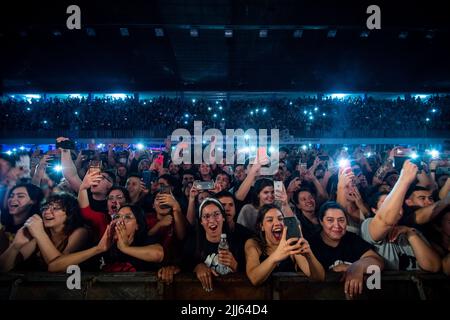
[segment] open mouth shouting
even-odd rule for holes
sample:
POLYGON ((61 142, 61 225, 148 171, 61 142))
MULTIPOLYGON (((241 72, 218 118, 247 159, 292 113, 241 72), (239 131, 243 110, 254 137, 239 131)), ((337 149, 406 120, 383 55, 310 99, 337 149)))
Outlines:
POLYGON ((16 211, 19 206, 18 204, 9 204, 8 207, 10 212, 15 211, 16 211))
POLYGON ((119 208, 117 205, 118 204, 112 204, 111 206, 111 210, 113 214, 116 214, 118 212, 119 208))
POLYGON ((280 241, 282 236, 282 232, 283 230, 282 226, 278 225, 279 226, 274 226, 272 229, 272 234, 276 241, 280 241))
POLYGON ((218 224, 216 223, 210 223, 209 225, 208 223, 208 228, 211 232, 212 233, 214 234, 218 232, 218 224))

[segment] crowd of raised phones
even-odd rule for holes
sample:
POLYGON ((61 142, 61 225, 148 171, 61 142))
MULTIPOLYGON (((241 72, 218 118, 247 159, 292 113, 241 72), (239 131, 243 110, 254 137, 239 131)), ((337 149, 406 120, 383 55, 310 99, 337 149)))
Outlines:
MULTIPOLYGON (((84 152, 60 148, 44 154, 38 148, 14 157, 2 153, 0 157, 1 209, 0 244, 0 270, 65 272, 69 265, 79 265, 82 270, 112 272, 156 271, 160 280, 169 283, 180 272, 193 272, 207 292, 214 290, 214 278, 237 272, 245 273, 253 285, 261 285, 275 272, 299 272, 314 281, 323 281, 329 272, 342 272, 345 277, 345 293, 353 298, 363 291, 363 278, 369 266, 377 266, 382 270, 400 270, 450 273, 450 188, 448 152, 432 157, 419 150, 421 161, 413 161, 406 157, 412 150, 393 146, 378 152, 369 146, 305 148, 280 148, 276 174, 262 177, 261 169, 270 159, 263 152, 241 164, 211 163, 176 165, 171 158, 171 146, 167 141, 166 150, 159 153, 142 150, 116 152, 112 144, 102 156, 98 151, 84 152), (55 157, 61 160, 62 172, 57 174, 53 169, 55 157)), ((68 139, 59 137, 59 143, 68 139)))
POLYGON ((235 99, 218 101, 202 99, 191 99, 171 98, 162 96, 150 100, 99 98, 66 99, 52 98, 36 100, 23 100, 11 98, 0 102, 0 127, 4 130, 62 130, 66 129, 89 130, 147 130, 151 128, 165 136, 178 128, 191 128, 194 120, 203 120, 205 128, 211 127, 220 128, 276 128, 296 134, 299 129, 317 132, 329 132, 333 130, 415 130, 422 128, 437 130, 446 130, 450 124, 450 96, 432 96, 427 99, 414 98, 398 99, 375 99, 371 97, 353 97, 342 99, 335 99, 324 97, 301 98, 291 99, 284 98, 270 99, 235 99))

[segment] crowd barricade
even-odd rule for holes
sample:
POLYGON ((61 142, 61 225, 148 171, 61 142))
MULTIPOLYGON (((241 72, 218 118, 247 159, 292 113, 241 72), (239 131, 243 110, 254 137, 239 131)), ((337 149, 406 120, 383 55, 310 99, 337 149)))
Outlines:
MULTIPOLYGON (((253 286, 244 274, 234 274, 214 279, 212 292, 205 292, 200 283, 193 274, 182 274, 176 275, 172 284, 168 285, 158 281, 155 273, 81 273, 80 289, 68 289, 67 284, 70 274, 30 273, 9 273, 0 275, 0 300, 46 300, 50 299, 73 300, 342 300, 346 298, 344 292, 344 284, 341 280, 341 275, 336 273, 328 273, 326 282, 313 282, 306 277, 295 273, 274 273, 262 286, 253 286)), ((365 286, 363 294, 358 298, 364 300, 444 300, 450 298, 450 277, 440 274, 433 274, 418 272, 382 272, 381 277, 380 287, 370 290, 365 286)))

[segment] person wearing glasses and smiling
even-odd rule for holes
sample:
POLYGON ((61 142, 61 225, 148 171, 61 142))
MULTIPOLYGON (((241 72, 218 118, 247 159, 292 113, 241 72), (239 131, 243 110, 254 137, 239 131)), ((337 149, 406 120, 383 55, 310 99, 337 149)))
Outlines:
POLYGON ((83 225, 83 220, 81 216, 77 200, 69 194, 62 193, 60 194, 51 195, 41 207, 41 215, 36 214, 27 219, 23 227, 19 229, 12 243, 9 247, 0 257, 0 270, 6 272, 14 269, 32 271, 44 271, 48 269, 48 264, 54 260, 62 254, 69 254, 85 248, 88 241, 88 231, 83 225))
POLYGON ((48 270, 51 272, 64 272, 69 265, 76 265, 84 262, 92 258, 99 262, 98 266, 100 270, 107 272, 117 272, 156 271, 159 263, 164 259, 164 250, 160 244, 155 243, 154 239, 147 236, 147 230, 143 211, 137 206, 125 204, 121 206, 117 213, 113 214, 111 223, 108 226, 98 244, 92 248, 74 253, 61 255, 50 262, 48 270))
POLYGON ((101 184, 107 184, 111 183, 111 177, 104 172, 100 173, 96 172, 87 172, 81 184, 78 195, 78 202, 81 209, 81 213, 83 217, 93 229, 94 236, 94 240, 98 241, 104 233, 111 220, 111 216, 117 213, 121 205, 130 202, 130 197, 127 189, 120 186, 110 186, 106 197, 107 201, 107 214, 95 210, 91 207, 88 195, 88 189, 101 184))

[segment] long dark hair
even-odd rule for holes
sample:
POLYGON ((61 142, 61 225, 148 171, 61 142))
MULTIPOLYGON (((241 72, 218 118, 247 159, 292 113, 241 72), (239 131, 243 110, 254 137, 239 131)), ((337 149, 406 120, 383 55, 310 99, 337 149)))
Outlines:
POLYGON ((255 238, 255 239, 260 246, 262 250, 263 254, 267 254, 267 243, 262 225, 266 214, 272 209, 275 209, 280 212, 280 208, 273 204, 265 204, 258 210, 258 214, 256 222, 256 230, 257 238, 255 238))
POLYGON ((203 261, 206 257, 205 255, 207 239, 206 238, 206 233, 202 225, 201 226, 201 221, 202 211, 207 205, 212 204, 218 207, 222 215, 224 220, 222 226, 222 233, 226 233, 229 238, 230 234, 228 226, 226 222, 226 214, 224 209, 220 202, 216 199, 210 198, 206 198, 200 206, 199 210, 199 214, 197 215, 196 232, 196 246, 195 257, 198 259, 203 261))
MULTIPOLYGON (((138 206, 130 204, 124 204, 119 208, 119 212, 123 208, 130 208, 136 220, 138 226, 138 230, 135 232, 134 239, 132 243, 133 246, 142 246, 146 244, 147 234, 147 224, 146 224, 143 210, 138 206)), ((104 258, 109 262, 123 261, 127 261, 128 257, 117 248, 117 243, 114 242, 104 258)))
MULTIPOLYGON (((44 197, 43 191, 38 187, 34 185, 29 183, 19 184, 13 187, 10 191, 8 195, 8 200, 14 190, 20 187, 24 187, 27 191, 29 197, 34 203, 30 208, 24 222, 30 217, 35 214, 39 214, 40 210, 40 204, 44 197)), ((13 216, 9 213, 9 209, 7 209, 6 212, 1 214, 1 222, 5 227, 6 231, 15 233, 19 229, 23 226, 23 224, 15 226, 14 223, 13 216)))
POLYGON ((269 187, 269 186, 273 187, 274 185, 273 180, 266 178, 261 178, 256 181, 254 185, 254 192, 252 200, 252 203, 255 208, 259 208, 260 204, 260 199, 259 194, 265 187, 269 187))

